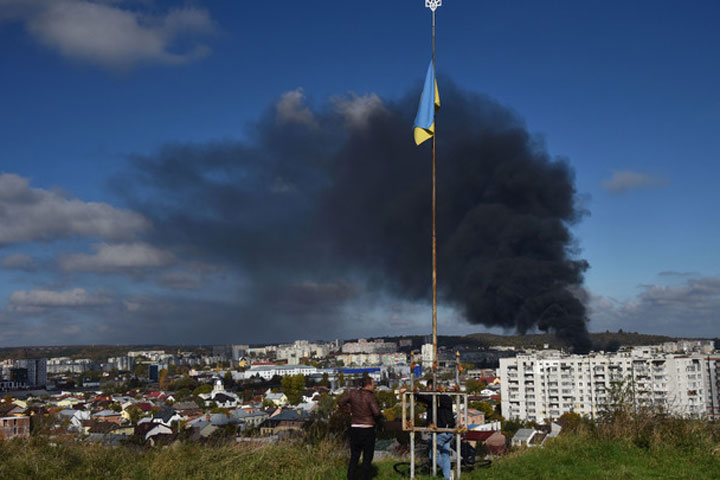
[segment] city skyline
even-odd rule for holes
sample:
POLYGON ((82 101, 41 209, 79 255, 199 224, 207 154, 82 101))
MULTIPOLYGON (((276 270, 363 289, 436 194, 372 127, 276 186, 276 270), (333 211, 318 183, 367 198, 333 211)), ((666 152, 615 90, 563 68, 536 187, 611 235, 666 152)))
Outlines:
MULTIPOLYGON (((364 259, 351 248, 334 257, 328 239, 347 241, 336 233, 300 237, 303 228, 349 226, 341 214, 317 209, 318 197, 331 167, 298 167, 297 159, 325 160, 314 151, 297 152, 304 140, 335 149, 337 135, 358 136, 377 112, 388 111, 407 124, 405 151, 416 152, 418 168, 426 168, 425 150, 412 147, 412 121, 429 55, 429 14, 422 1, 377 5, 277 2, 272 5, 160 1, 95 2, 86 0, 38 1, 0 0, 0 81, 6 92, 0 131, 0 222, 0 345, 218 343, 229 337, 252 343, 275 343, 300 338, 351 338, 430 333, 429 296, 405 282, 399 290, 382 269, 364 270, 364 259), (333 221, 306 224, 319 216, 333 221), (238 168, 231 161, 253 158, 238 168)), ((720 7, 701 1, 690 10, 672 2, 630 5, 613 2, 593 5, 516 3, 511 5, 446 1, 438 13, 438 74, 443 116, 465 102, 518 121, 552 162, 565 161, 574 194, 572 208, 579 218, 569 223, 571 258, 589 262, 584 281, 589 331, 622 330, 682 337, 713 337, 720 298, 714 205, 719 200, 712 181, 720 148, 716 132, 720 117, 720 69, 713 48, 720 40, 713 21, 720 7)), ((466 323, 457 302, 445 301, 439 312, 439 335, 513 330, 466 323)), ((454 271, 439 264, 439 285, 457 285, 454 271)), ((453 118, 439 116, 438 140, 449 137, 453 118)), ((371 195, 384 174, 375 173, 356 195, 371 195)), ((439 169, 452 170, 452 162, 440 149, 439 169)), ((452 198, 452 192, 439 190, 439 206, 452 198)), ((382 213, 378 206, 361 221, 382 213)))

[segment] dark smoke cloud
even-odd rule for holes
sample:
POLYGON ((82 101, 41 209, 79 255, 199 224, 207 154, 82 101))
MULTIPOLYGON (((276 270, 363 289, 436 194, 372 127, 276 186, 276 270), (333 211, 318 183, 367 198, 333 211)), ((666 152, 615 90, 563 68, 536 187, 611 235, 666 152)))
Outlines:
MULTIPOLYGON (((410 124, 418 101, 415 92, 398 102, 367 102, 372 108, 351 119, 345 113, 358 109, 337 108, 359 98, 337 99, 325 108, 313 112, 305 106, 295 115, 279 115, 287 110, 273 108, 248 131, 248 141, 167 146, 155 155, 132 157, 132 170, 114 183, 132 204, 155 223, 156 241, 170 244, 201 261, 229 264, 248 279, 244 305, 261 313, 272 324, 274 315, 285 315, 285 321, 303 321, 305 314, 326 310, 328 315, 337 315, 339 305, 360 297, 362 291, 377 291, 412 300, 429 300, 431 283, 430 142, 417 148, 412 141, 410 124)), ((441 301, 462 311, 469 322, 526 332, 538 329, 553 332, 579 351, 589 347, 581 284, 588 263, 576 258, 577 248, 568 228, 584 215, 576 204, 573 171, 565 161, 550 158, 541 140, 530 135, 518 115, 483 96, 462 91, 444 82, 442 93, 443 106, 438 116, 438 273, 441 301)))

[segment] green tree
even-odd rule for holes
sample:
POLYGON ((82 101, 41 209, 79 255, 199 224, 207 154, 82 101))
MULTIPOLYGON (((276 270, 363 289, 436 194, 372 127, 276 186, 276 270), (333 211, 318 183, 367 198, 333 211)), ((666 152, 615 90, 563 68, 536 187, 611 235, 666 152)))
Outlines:
POLYGON ((322 386, 327 387, 329 388, 330 386, 329 376, 327 372, 325 372, 322 374, 322 378, 319 384, 322 386))
POLYGON ((399 401, 395 393, 391 391, 376 391, 375 395, 378 401, 380 408, 384 410, 394 407, 399 401))
POLYGON ((334 397, 330 395, 323 394, 318 401, 318 406, 316 410, 316 416, 321 419, 326 420, 332 415, 335 410, 336 406, 336 401, 334 397))
POLYGON ((223 379, 224 386, 229 389, 233 387, 234 387, 235 383, 231 371, 227 371, 224 376, 223 379))
POLYGON ((131 424, 135 425, 139 419, 143 416, 143 412, 141 408, 134 404, 127 407, 126 411, 130 419, 131 423, 131 424))
POLYGON ((475 379, 471 379, 466 382, 466 390, 468 394, 479 393, 487 387, 487 385, 485 382, 476 380, 475 379))
POLYGON ((183 377, 172 381, 168 387, 170 391, 176 391, 185 388, 190 390, 194 390, 199 385, 197 381, 191 377, 187 376, 183 376, 183 377))
POLYGON ((304 375, 291 375, 287 376, 284 376, 281 381, 281 391, 285 394, 288 399, 288 402, 292 405, 296 405, 302 401, 302 397, 306 384, 306 380, 304 375))
POLYGON ((212 385, 208 384, 203 384, 194 389, 192 393, 193 396, 197 396, 201 394, 206 394, 211 392, 213 388, 212 385))
POLYGON ((174 395, 174 396, 178 402, 192 395, 192 392, 187 388, 183 388, 181 389, 176 391, 174 395))

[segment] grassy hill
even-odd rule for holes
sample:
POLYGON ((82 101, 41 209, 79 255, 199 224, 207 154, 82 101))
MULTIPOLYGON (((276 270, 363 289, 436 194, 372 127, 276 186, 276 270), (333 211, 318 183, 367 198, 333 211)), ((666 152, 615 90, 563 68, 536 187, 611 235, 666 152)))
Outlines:
MULTIPOLYGON (((0 477, 4 480, 68 480, 72 479, 163 480, 246 480, 292 479, 321 480, 344 479, 347 465, 347 448, 339 442, 326 441, 311 445, 298 442, 261 446, 178 443, 165 447, 151 449, 131 446, 108 447, 80 442, 63 442, 55 445, 43 439, 34 438, 29 441, 0 441, 0 477)), ((540 448, 519 450, 497 460, 488 468, 464 474, 462 478, 502 480, 539 479, 720 479, 720 431, 717 425, 696 421, 658 417, 634 418, 621 416, 604 425, 581 423, 570 432, 540 448)), ((377 479, 400 479, 392 467, 395 460, 376 461, 377 479)))

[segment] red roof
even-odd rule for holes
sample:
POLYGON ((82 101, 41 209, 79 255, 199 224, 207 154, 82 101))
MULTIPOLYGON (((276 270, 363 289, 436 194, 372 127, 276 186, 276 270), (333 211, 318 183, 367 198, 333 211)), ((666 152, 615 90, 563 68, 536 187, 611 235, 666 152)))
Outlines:
POLYGON ((497 432, 493 431, 484 431, 470 430, 465 433, 465 438, 469 441, 479 441, 484 442, 491 436, 497 432))
POLYGON ((155 406, 148 402, 141 402, 134 404, 137 405, 142 411, 146 412, 152 410, 153 406, 155 406))

